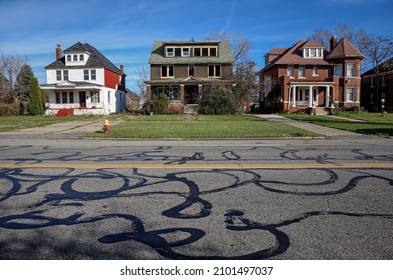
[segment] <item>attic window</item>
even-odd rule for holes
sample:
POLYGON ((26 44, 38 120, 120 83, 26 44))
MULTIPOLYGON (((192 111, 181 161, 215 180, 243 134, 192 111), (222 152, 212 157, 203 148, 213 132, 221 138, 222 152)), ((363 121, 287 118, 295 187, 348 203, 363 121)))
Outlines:
POLYGON ((186 47, 188 48, 182 48, 182 56, 185 57, 189 57, 190 55, 190 48, 186 47))
POLYGON ((166 51, 166 57, 174 57, 174 48, 167 48, 166 51))
POLYGON ((306 58, 323 58, 323 49, 321 48, 306 48, 304 49, 303 50, 303 57, 306 58))
POLYGON ((213 57, 217 56, 217 49, 215 48, 210 48, 210 56, 215 56, 213 57))

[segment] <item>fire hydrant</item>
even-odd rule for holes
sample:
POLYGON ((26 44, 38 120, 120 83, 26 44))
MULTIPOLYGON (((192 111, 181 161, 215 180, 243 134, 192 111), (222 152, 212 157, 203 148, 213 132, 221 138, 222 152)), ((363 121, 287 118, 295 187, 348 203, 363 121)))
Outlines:
POLYGON ((103 127, 103 132, 106 134, 110 133, 109 132, 109 126, 110 128, 109 124, 109 120, 107 118, 104 122, 103 127))

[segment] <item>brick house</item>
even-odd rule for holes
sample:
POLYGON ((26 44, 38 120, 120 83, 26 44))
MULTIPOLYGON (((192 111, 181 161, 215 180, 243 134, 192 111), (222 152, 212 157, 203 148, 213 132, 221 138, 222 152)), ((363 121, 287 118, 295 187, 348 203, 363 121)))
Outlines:
POLYGON ((86 114, 105 115, 125 111, 126 106, 125 81, 126 76, 123 72, 123 66, 117 67, 95 48, 91 45, 78 42, 64 51, 64 56, 62 56, 61 46, 57 44, 56 51, 56 60, 44 68, 47 70, 47 83, 40 86, 43 89, 48 90, 49 102, 45 114, 50 115, 82 115, 86 114))
POLYGON ((141 106, 141 97, 137 94, 127 88, 126 91, 126 110, 129 112, 134 112, 140 110, 141 106))
POLYGON ((381 100, 384 99, 385 101, 385 110, 389 112, 393 112, 393 58, 391 58, 379 65, 378 78, 374 68, 369 70, 362 74, 361 89, 361 106, 370 111, 381 111, 381 100))
POLYGON ((274 48, 265 55, 265 67, 259 72, 260 88, 260 101, 262 110, 271 107, 268 96, 275 88, 279 90, 279 106, 281 110, 286 110, 293 112, 303 108, 316 108, 312 111, 323 111, 332 106, 360 107, 360 77, 361 61, 364 57, 346 38, 342 38, 337 44, 335 36, 330 41, 330 52, 328 52, 324 46, 312 40, 300 41, 289 48, 274 48))
POLYGON ((164 94, 168 96, 171 104, 181 107, 187 104, 196 104, 204 91, 213 85, 223 84, 231 87, 233 83, 233 79, 232 69, 234 61, 232 52, 229 41, 155 41, 152 50, 149 60, 150 68, 150 81, 146 81, 147 89, 147 98, 153 99, 160 94, 164 94))

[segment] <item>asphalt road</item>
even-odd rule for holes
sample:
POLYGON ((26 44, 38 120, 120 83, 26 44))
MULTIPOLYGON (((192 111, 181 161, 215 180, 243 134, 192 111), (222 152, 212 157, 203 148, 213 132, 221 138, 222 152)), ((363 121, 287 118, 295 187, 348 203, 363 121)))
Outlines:
POLYGON ((0 139, 0 259, 288 259, 393 259, 393 139, 369 137, 331 139, 228 141, 126 141, 0 139))

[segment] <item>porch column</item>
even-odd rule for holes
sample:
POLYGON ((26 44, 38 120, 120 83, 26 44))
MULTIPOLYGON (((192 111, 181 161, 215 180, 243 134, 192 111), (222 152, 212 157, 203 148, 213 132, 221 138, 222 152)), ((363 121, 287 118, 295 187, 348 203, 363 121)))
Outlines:
POLYGON ((202 84, 198 84, 198 104, 200 100, 202 98, 203 86, 202 84))
POLYGON ((180 99, 183 104, 185 103, 184 84, 181 84, 180 87, 180 99))
POLYGON ((313 86, 309 86, 309 102, 308 107, 312 108, 313 106, 313 86))
POLYGON ((292 107, 296 107, 296 86, 293 86, 292 89, 292 107))
POLYGON ((330 86, 326 86, 326 90, 325 101, 325 107, 330 107, 329 101, 330 99, 330 86))

